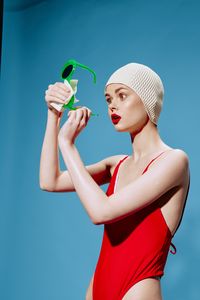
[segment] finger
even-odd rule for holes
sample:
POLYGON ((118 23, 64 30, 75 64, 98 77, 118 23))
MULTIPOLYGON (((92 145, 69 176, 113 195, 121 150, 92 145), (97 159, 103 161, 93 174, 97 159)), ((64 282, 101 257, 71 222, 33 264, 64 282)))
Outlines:
POLYGON ((86 117, 89 118, 92 113, 92 111, 88 108, 84 106, 82 107, 86 112, 86 117))
POLYGON ((60 92, 61 91, 56 91, 52 89, 52 90, 47 91, 46 94, 46 95, 56 97, 62 100, 66 101, 69 97, 69 93, 65 92, 64 94, 64 91, 62 95, 60 92))
POLYGON ((89 118, 88 117, 88 109, 85 107, 83 107, 84 114, 83 118, 86 124, 87 124, 89 118))
POLYGON ((67 116, 70 117, 72 112, 72 110, 69 110, 67 116))
POLYGON ((92 112, 88 107, 84 106, 81 107, 87 110, 87 111, 92 112))
POLYGON ((87 109, 86 122, 88 123, 90 116, 90 114, 88 110, 87 109))
POLYGON ((69 96, 69 95, 71 92, 69 88, 68 88, 65 90, 64 90, 58 86, 54 85, 53 87, 49 89, 49 92, 53 91, 58 93, 64 96, 69 96))
POLYGON ((79 121, 79 128, 85 127, 87 124, 88 119, 87 118, 87 110, 85 109, 81 109, 83 108, 79 109, 82 111, 82 116, 80 120, 79 121))
POLYGON ((87 114, 86 119, 87 119, 87 123, 92 113, 92 111, 88 108, 84 106, 81 108, 84 108, 86 110, 87 114))
POLYGON ((88 119, 87 109, 85 109, 83 110, 84 114, 83 117, 85 122, 87 123, 88 119))
POLYGON ((82 108, 78 108, 77 110, 76 108, 76 118, 77 122, 80 122, 83 116, 83 112, 82 108))
POLYGON ((48 85, 48 91, 52 90, 56 90, 56 91, 60 90, 62 92, 66 93, 71 92, 71 91, 68 86, 67 87, 64 83, 58 82, 56 82, 56 83, 48 85))
POLYGON ((47 95, 45 97, 45 101, 48 102, 55 102, 63 104, 65 103, 65 101, 56 97, 47 95))
POLYGON ((56 92, 60 94, 65 96, 69 96, 69 95, 71 92, 69 88, 68 88, 65 90, 64 90, 58 86, 54 85, 50 85, 46 91, 44 92, 50 94, 53 92, 56 92))
POLYGON ((56 86, 61 88, 61 89, 65 91, 70 89, 68 88, 70 87, 66 87, 68 86, 64 83, 60 82, 56 82, 55 84, 56 86))
POLYGON ((76 114, 74 110, 70 110, 68 113, 68 121, 69 119, 75 121, 76 119, 76 114))
POLYGON ((65 86, 67 88, 63 89, 60 85, 56 85, 56 83, 51 89, 51 90, 56 91, 64 95, 71 93, 71 91, 69 87, 65 86))
POLYGON ((92 113, 92 112, 89 108, 85 107, 87 111, 87 118, 89 119, 92 113))

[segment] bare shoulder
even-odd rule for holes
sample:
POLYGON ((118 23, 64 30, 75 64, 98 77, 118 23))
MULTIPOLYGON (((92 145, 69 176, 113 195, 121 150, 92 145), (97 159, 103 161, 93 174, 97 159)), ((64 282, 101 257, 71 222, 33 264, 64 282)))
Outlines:
POLYGON ((188 169, 189 167, 189 157, 188 155, 184 150, 180 149, 173 149, 172 153, 173 157, 177 159, 178 160, 177 162, 181 165, 188 169))
POLYGON ((177 149, 173 149, 174 151, 173 152, 178 154, 176 155, 180 155, 178 156, 182 157, 182 159, 184 159, 188 161, 189 161, 189 156, 188 155, 184 150, 176 148, 177 149))
POLYGON ((185 164, 187 167, 189 164, 189 157, 185 151, 181 149, 176 148, 172 148, 168 150, 170 150, 171 151, 166 151, 161 157, 161 161, 162 159, 166 160, 165 159, 169 161, 173 161, 177 159, 177 163, 181 164, 185 164))
POLYGON ((119 162, 121 160, 126 156, 128 155, 126 154, 118 154, 120 155, 116 155, 108 157, 107 160, 108 163, 110 168, 110 173, 112 177, 115 168, 119 162))
POLYGON ((167 172, 173 174, 174 178, 176 182, 179 187, 187 187, 189 182, 190 177, 189 164, 189 158, 187 154, 184 150, 180 149, 173 148, 169 148, 161 155, 159 155, 157 159, 151 161, 151 163, 148 169, 153 171, 152 172, 158 173, 157 172, 158 165, 161 171, 162 169, 166 176, 167 172))
POLYGON ((183 172, 185 176, 183 176, 184 180, 183 179, 183 184, 186 183, 186 185, 187 185, 190 179, 190 162, 188 154, 183 150, 181 149, 175 149, 175 150, 177 157, 178 161, 179 159, 179 164, 181 168, 182 166, 183 172))
POLYGON ((163 167, 164 165, 164 164, 168 166, 170 165, 172 166, 176 166, 176 170, 177 174, 180 174, 180 181, 182 186, 187 186, 190 178, 189 159, 189 157, 187 153, 184 150, 180 149, 174 149, 172 148, 173 151, 165 152, 162 159, 162 155, 161 158, 162 160, 163 158, 163 167))

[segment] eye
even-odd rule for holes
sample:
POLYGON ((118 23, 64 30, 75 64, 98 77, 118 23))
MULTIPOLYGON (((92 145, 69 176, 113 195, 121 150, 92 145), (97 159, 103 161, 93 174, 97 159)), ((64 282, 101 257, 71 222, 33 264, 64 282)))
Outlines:
POLYGON ((124 95, 121 97, 121 96, 119 97, 124 99, 126 98, 126 94, 122 93, 119 93, 119 95, 124 95), (124 97, 123 98, 123 96, 124 96, 124 97))
MULTIPOLYGON (((128 96, 127 95, 123 93, 119 93, 120 98, 124 99, 128 96)), ((106 98, 106 101, 109 105, 111 103, 111 99, 110 98, 106 98)))
POLYGON ((110 98, 106 98, 106 101, 109 105, 110 101, 110 98))

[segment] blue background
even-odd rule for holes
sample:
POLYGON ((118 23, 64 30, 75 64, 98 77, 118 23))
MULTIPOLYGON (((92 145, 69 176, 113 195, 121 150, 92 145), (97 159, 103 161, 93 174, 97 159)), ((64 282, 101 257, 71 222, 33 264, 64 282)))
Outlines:
MULTIPOLYGON (((190 158, 191 185, 183 220, 173 240, 177 248, 176 256, 169 253, 164 276, 161 281, 164 299, 199 300, 199 270, 200 264, 199 213, 200 205, 198 193, 199 179, 198 175, 199 157, 199 134, 200 38, 199 1, 146 1, 142 0, 130 1, 93 1, 67 1, 61 0, 43 1, 7 0, 4 4, 4 12, 0 118, 1 124, 1 145, 0 149, 1 167, 0 248, 0 299, 5 300, 48 300, 85 299, 85 294, 99 255, 104 225, 95 226, 89 218, 76 193, 53 193, 42 191, 39 186, 39 169, 40 157, 47 117, 47 110, 44 94, 49 84, 60 80, 60 70, 66 60, 72 58, 94 69, 97 75, 97 84, 93 85, 91 73, 77 68, 75 78, 79 79, 77 98, 100 116, 91 118, 86 128, 77 139, 76 145, 86 166, 111 155, 120 154, 131 154, 131 146, 129 134, 116 132, 107 115, 107 108, 104 97, 104 86, 108 78, 116 69, 129 62, 139 62, 147 65, 156 71, 163 80, 165 91, 164 103, 158 125, 161 138, 171 147, 183 149, 190 158)), ((60 164, 63 171, 66 167, 60 154, 60 164)), ((64 115, 62 121, 62 125, 68 116, 64 115)), ((106 192, 107 185, 100 187, 106 192)))

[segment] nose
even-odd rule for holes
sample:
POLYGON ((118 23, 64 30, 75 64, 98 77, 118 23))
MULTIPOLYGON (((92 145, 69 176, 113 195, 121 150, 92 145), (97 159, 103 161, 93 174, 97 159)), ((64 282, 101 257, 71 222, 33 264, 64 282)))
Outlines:
POLYGON ((118 105, 117 100, 112 99, 112 100, 109 106, 109 108, 112 112, 114 109, 118 110, 118 105))

